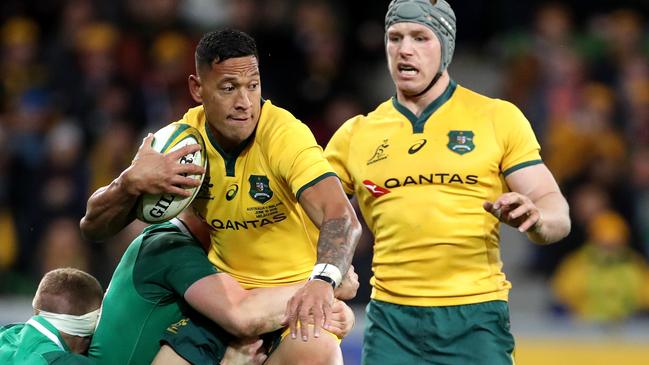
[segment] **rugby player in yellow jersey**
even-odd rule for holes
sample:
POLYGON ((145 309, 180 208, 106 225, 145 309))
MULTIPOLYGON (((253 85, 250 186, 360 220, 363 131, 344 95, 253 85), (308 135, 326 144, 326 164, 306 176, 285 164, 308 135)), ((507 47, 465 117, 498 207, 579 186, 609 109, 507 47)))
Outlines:
MULTIPOLYGON (((189 75, 189 89, 194 99, 203 105, 189 110, 180 122, 197 127, 205 139, 209 166, 201 191, 193 203, 195 210, 210 227, 212 244, 208 257, 220 270, 233 276, 246 288, 267 287, 296 283, 312 278, 292 297, 287 306, 287 316, 293 339, 299 334, 302 341, 284 340, 268 360, 268 364, 339 364, 343 361, 336 337, 320 335, 321 327, 327 326, 334 297, 333 288, 339 284, 350 266, 353 253, 360 234, 360 226, 338 180, 309 129, 287 111, 276 106, 261 97, 261 80, 255 41, 245 33, 233 30, 223 30, 205 34, 196 48, 196 75, 189 75), (309 323, 313 323, 312 336, 309 340, 309 323)), ((182 175, 203 172, 199 169, 176 163, 178 156, 194 151, 196 147, 186 147, 168 155, 162 155, 151 149, 152 136, 147 136, 131 166, 109 185, 96 191, 88 202, 87 212, 81 223, 82 232, 89 238, 99 239, 113 234, 134 219, 133 208, 139 194, 166 192, 187 195, 181 187, 192 186, 194 182, 182 175)))
POLYGON ((540 158, 540 149, 529 123, 512 103, 482 96, 459 85, 451 79, 447 70, 454 50, 456 26, 455 15, 445 0, 395 0, 390 3, 385 20, 385 43, 389 71, 396 88, 396 95, 367 115, 354 117, 341 126, 326 146, 325 155, 342 181, 346 193, 357 197, 361 211, 375 237, 373 262, 372 301, 368 304, 362 363, 370 365, 417 364, 513 364, 514 340, 509 330, 508 293, 511 285, 504 276, 499 250, 499 221, 525 232, 532 241, 542 244, 552 243, 566 236, 570 229, 568 206, 553 177, 540 158))

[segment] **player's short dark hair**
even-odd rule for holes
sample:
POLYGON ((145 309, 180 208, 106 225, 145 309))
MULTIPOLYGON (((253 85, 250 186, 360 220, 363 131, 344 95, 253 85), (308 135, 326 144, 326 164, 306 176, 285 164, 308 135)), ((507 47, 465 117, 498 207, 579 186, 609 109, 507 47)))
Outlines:
POLYGON ((33 301, 33 308, 37 310, 41 310, 53 313, 76 315, 82 315, 92 311, 98 309, 101 304, 103 296, 103 289, 97 279, 91 275, 81 270, 72 268, 59 268, 46 273, 40 282, 33 301))
POLYGON ((231 58, 254 56, 258 59, 258 53, 256 43, 252 37, 242 31, 227 28, 206 33, 201 39, 196 47, 195 56, 197 67, 202 66, 210 66, 214 63, 219 63, 231 58))

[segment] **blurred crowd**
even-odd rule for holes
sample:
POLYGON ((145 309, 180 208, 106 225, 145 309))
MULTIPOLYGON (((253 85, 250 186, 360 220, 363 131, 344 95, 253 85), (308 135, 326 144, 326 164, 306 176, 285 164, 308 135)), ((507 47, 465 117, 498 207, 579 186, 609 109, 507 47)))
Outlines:
MULTIPOLYGON (((77 229, 90 193, 108 183, 129 164, 144 134, 180 118, 193 103, 187 89, 187 75, 193 72, 193 50, 202 33, 225 25, 249 32, 258 42, 264 97, 287 109, 310 126, 322 146, 345 119, 368 111, 393 93, 385 65, 383 45, 383 17, 388 1, 274 0, 63 0, 40 2, 5 0, 0 10, 0 294, 32 293, 41 275, 55 267, 72 266, 89 271, 106 284, 128 241, 143 225, 135 224, 109 242, 85 242, 77 229)), ((471 53, 497 69, 498 93, 490 96, 508 99, 524 110, 541 143, 543 159, 555 175, 571 205, 572 233, 563 242, 547 247, 529 246, 529 274, 551 278, 556 296, 547 304, 589 320, 621 320, 649 307, 649 109, 649 6, 641 1, 598 2, 566 1, 559 3, 532 0, 526 7, 515 1, 451 1, 458 18, 458 54, 471 53)), ((359 301, 368 300, 372 237, 365 237, 356 254, 355 265, 362 281, 359 301)))

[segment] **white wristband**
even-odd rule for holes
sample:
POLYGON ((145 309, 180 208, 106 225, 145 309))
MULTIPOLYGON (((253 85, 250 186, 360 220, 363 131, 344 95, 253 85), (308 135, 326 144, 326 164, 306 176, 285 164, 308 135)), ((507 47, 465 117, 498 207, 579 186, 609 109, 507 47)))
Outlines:
POLYGON ((339 268, 332 264, 326 264, 323 263, 315 265, 311 275, 310 279, 322 279, 317 277, 326 277, 330 278, 333 282, 334 289, 341 284, 342 280, 342 276, 341 272, 339 268))

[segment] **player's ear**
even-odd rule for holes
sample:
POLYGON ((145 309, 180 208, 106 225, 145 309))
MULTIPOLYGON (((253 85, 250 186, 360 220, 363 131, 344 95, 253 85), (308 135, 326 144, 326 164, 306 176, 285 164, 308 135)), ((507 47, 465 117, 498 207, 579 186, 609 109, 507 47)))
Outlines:
POLYGON ((201 88, 202 88, 200 77, 196 75, 190 75, 188 78, 188 84, 190 93, 193 99, 198 103, 202 103, 201 88))

